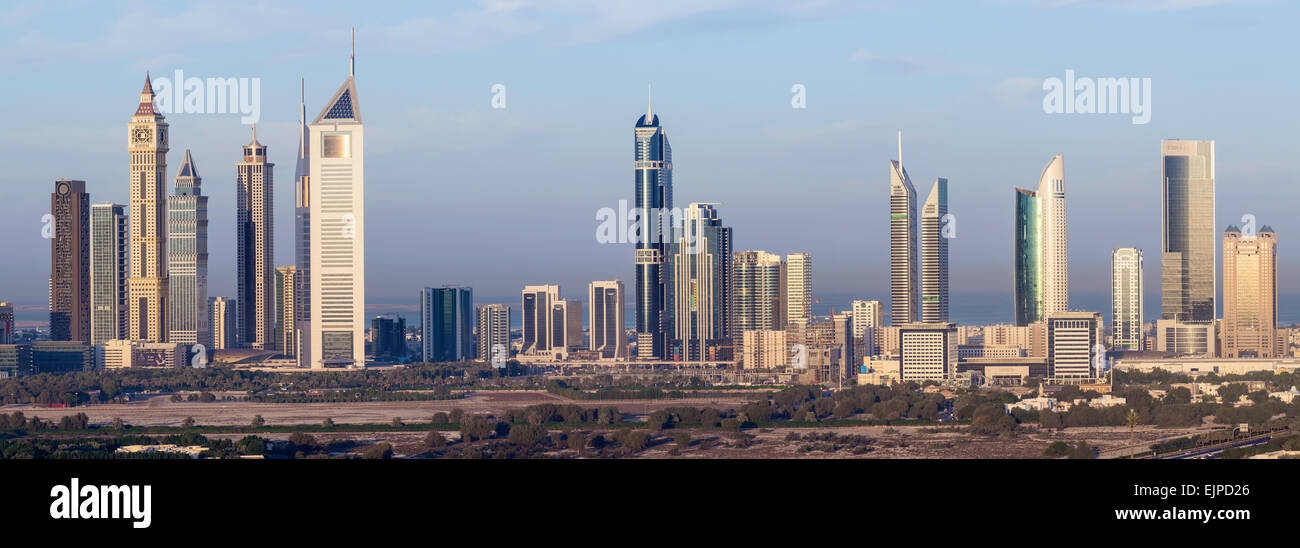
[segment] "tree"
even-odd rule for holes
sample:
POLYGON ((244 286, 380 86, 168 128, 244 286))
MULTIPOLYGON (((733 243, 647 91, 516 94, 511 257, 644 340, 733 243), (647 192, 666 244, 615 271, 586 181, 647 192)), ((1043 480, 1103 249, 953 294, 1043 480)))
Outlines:
POLYGON ((449 444, 446 438, 442 434, 441 432, 435 430, 428 433, 424 439, 423 445, 426 450, 444 450, 449 444))
POLYGON ((688 448, 692 440, 690 434, 686 432, 681 432, 674 435, 673 438, 676 443, 680 449, 684 449, 688 448))
POLYGON ((1044 452, 1044 456, 1049 457, 1058 457, 1065 456, 1069 450, 1069 445, 1062 441, 1055 441, 1048 445, 1044 452))
POLYGON ((569 448, 581 454, 586 446, 586 434, 579 432, 570 434, 567 440, 569 448))
POLYGON ((304 432, 294 432, 288 439, 289 443, 297 449, 311 448, 316 445, 316 439, 311 435, 304 432))
POLYGON ((128 425, 120 417, 116 417, 112 419, 112 429, 120 431, 125 429, 128 425))
POLYGON ((399 428, 405 426, 404 422, 402 421, 400 417, 394 417, 391 422, 391 426, 399 428))
POLYGON ((467 421, 461 422, 461 429, 462 439, 468 442, 484 439, 490 436, 492 430, 492 426, 485 417, 476 415, 472 417, 467 421))
POLYGON ((510 429, 508 439, 511 442, 523 445, 536 445, 542 443, 547 437, 548 432, 545 426, 538 424, 530 424, 527 423, 515 425, 510 429))
POLYGON ((393 449, 391 444, 387 442, 382 442, 370 446, 363 454, 363 458, 368 459, 391 459, 393 455, 393 449))
POLYGON ((331 428, 335 426, 335 425, 334 421, 330 418, 326 417, 322 422, 322 426, 327 428, 331 428))
POLYGON ((182 421, 181 426, 183 428, 193 428, 195 425, 195 420, 191 417, 187 417, 182 421))
POLYGON ((265 421, 260 414, 255 416, 250 425, 255 428, 260 428, 265 426, 265 421))
POLYGON ((1083 441, 1079 441, 1076 445, 1067 452, 1067 458, 1072 459, 1095 459, 1096 457, 1095 449, 1083 441))
POLYGON ((258 455, 265 454, 266 448, 266 443, 264 439, 260 437, 251 435, 243 438, 236 444, 236 448, 241 454, 258 455))
POLYGON ((438 412, 433 415, 431 419, 431 424, 447 424, 450 422, 448 414, 444 412, 438 412))

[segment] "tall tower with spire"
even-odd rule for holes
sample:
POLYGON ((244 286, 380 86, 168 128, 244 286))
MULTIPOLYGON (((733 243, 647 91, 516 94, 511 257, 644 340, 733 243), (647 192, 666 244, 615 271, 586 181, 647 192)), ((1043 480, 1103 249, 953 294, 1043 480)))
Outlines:
POLYGON ((666 332, 672 327, 666 324, 664 280, 662 274, 666 253, 662 212, 672 209, 672 169, 671 148, 665 133, 648 99, 647 112, 637 122, 634 129, 634 182, 635 206, 641 214, 635 233, 635 259, 637 354, 642 359, 665 358, 666 332))
POLYGON ((273 185, 274 164, 268 162, 267 148, 257 140, 257 131, 254 123, 252 141, 243 147, 242 161, 236 164, 237 199, 236 206, 237 238, 237 301, 240 305, 237 330, 241 338, 240 345, 257 349, 270 349, 274 347, 274 312, 273 185))
POLYGON ((890 297, 891 326, 920 321, 920 312, 918 307, 919 287, 917 275, 917 258, 918 252, 916 191, 902 163, 901 130, 899 136, 899 160, 890 162, 890 297))
POLYGON ((314 144, 301 150, 307 157, 306 217, 309 233, 307 237, 309 259, 304 278, 310 295, 306 335, 301 342, 300 362, 314 369, 337 367, 365 367, 364 317, 365 297, 364 214, 364 130, 355 81, 355 55, 350 56, 350 74, 325 105, 308 129, 306 142, 314 144))
POLYGON ((292 353, 299 359, 298 367, 309 367, 303 360, 304 354, 300 347, 305 339, 304 333, 309 332, 310 276, 310 188, 309 181, 310 165, 308 156, 309 138, 306 122, 305 93, 305 80, 300 80, 299 148, 294 175, 295 193, 295 256, 293 308, 295 318, 293 339, 296 348, 281 348, 282 353, 292 353))
POLYGON ((944 233, 948 208, 948 179, 938 177, 922 207, 920 221, 920 281, 921 289, 920 318, 922 322, 942 323, 949 320, 949 258, 948 248, 949 238, 944 233))
POLYGON ((207 196, 201 195, 201 178, 188 148, 175 178, 175 194, 167 198, 168 238, 168 299, 169 307, 168 342, 193 345, 202 344, 207 348, 212 348, 208 319, 207 273, 208 269, 208 225, 207 196))
POLYGON ((166 154, 168 150, 168 126, 163 115, 154 108, 154 93, 148 73, 138 106, 128 125, 128 149, 130 160, 129 176, 130 184, 130 277, 128 281, 129 339, 166 343, 168 283, 166 259, 165 206, 166 154))

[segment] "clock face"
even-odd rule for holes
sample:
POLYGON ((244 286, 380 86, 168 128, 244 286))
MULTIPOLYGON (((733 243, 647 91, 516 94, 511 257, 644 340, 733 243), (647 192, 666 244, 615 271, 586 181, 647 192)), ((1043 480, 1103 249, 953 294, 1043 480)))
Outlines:
POLYGON ((132 142, 138 145, 147 144, 151 141, 151 129, 144 127, 135 128, 132 133, 132 142))

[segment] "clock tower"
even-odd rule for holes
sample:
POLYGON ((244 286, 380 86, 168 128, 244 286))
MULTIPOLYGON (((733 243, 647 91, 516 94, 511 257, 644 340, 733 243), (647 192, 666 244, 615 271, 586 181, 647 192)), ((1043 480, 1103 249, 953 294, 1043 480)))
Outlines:
POLYGON ((168 292, 166 262, 165 204, 166 154, 169 150, 168 137, 168 126, 162 114, 155 110, 153 88, 147 74, 138 107, 128 124, 128 148, 130 159, 130 217, 130 268, 128 286, 129 327, 127 333, 128 339, 166 343, 166 301, 168 292))

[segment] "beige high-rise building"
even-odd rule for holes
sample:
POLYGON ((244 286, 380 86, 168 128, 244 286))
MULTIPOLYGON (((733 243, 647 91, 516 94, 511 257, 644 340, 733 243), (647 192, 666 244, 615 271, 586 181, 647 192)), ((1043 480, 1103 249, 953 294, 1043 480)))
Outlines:
POLYGON ((786 325, 806 325, 811 322, 813 301, 812 294, 812 259, 809 253, 802 252, 788 254, 786 258, 786 325))
POLYGON ((1271 227, 1265 225, 1255 234, 1244 233, 1237 226, 1229 226, 1223 234, 1223 297, 1224 313, 1220 334, 1222 338, 1221 349, 1224 358, 1277 358, 1277 293, 1276 270, 1277 236, 1271 227))
POLYGON ((731 298, 732 316, 731 329, 738 335, 750 330, 780 330, 785 328, 785 300, 786 264, 779 255, 760 251, 741 251, 733 254, 732 277, 732 294, 731 298))
POLYGON ((275 308, 277 313, 275 323, 275 348, 282 354, 286 356, 297 356, 297 332, 295 306, 297 271, 295 265, 276 267, 275 280, 275 308))
POLYGON ((521 298, 522 330, 521 354, 539 354, 549 352, 552 346, 552 336, 554 321, 552 313, 552 305, 560 300, 560 285, 530 285, 524 287, 521 298))
POLYGON ((153 107, 154 93, 150 79, 147 74, 137 110, 128 125, 128 149, 130 157, 130 209, 129 214, 130 236, 130 277, 128 281, 129 339, 164 343, 167 337, 166 304, 168 293, 166 263, 166 154, 169 150, 168 127, 163 115, 153 107))
POLYGON ((605 358, 628 358, 628 342, 625 333, 625 300, 623 283, 617 279, 610 281, 593 281, 589 287, 589 313, 590 349, 605 358))
POLYGON ((942 381, 955 376, 958 358, 956 325, 951 323, 918 323, 899 325, 900 349, 900 374, 903 381, 942 381))
POLYGON ((874 355, 878 352, 880 332, 878 328, 883 327, 883 311, 882 302, 875 300, 853 300, 851 306, 853 337, 862 339, 864 344, 863 355, 868 356, 874 355))
POLYGON ((266 146, 258 142, 254 124, 252 142, 242 147, 242 161, 236 164, 237 299, 240 303, 239 328, 242 346, 258 349, 269 349, 275 346, 274 320, 276 311, 274 306, 273 191, 274 164, 268 161, 266 146))
POLYGON ((223 350, 236 348, 238 339, 237 334, 237 319, 238 306, 235 300, 220 296, 209 298, 208 308, 209 320, 209 325, 212 335, 212 349, 217 350, 223 350))
POLYGON ((478 307, 477 316, 477 355, 478 359, 496 366, 510 357, 510 337, 511 309, 505 304, 489 304, 478 307))
POLYGON ((787 332, 783 330, 744 330, 742 336, 742 357, 740 361, 740 367, 748 370, 766 370, 784 368, 789 362, 790 353, 787 343, 787 332))

